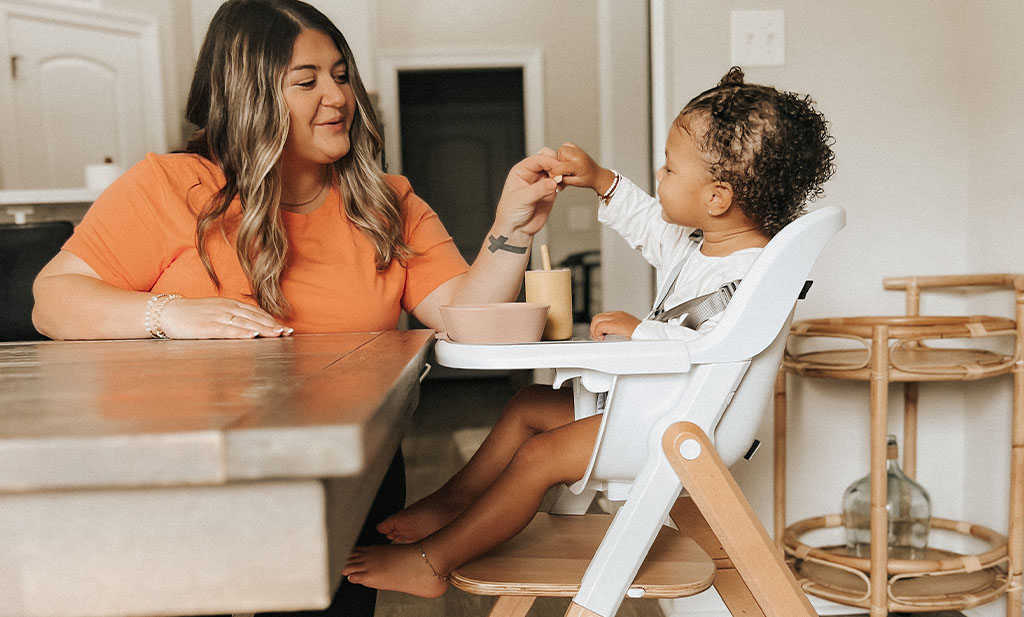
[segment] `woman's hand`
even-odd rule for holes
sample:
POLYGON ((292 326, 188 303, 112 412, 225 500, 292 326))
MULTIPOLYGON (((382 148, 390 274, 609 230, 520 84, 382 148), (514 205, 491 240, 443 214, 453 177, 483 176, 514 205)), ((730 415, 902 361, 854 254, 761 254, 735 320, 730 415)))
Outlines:
POLYGON ((599 313, 593 317, 590 328, 591 337, 595 340, 603 340, 606 335, 618 335, 627 337, 631 337, 636 328, 642 321, 630 314, 620 311, 599 313))
POLYGON ((528 265, 534 236, 546 223, 559 188, 557 179, 552 177, 550 169, 558 163, 553 150, 546 148, 519 162, 510 170, 499 201, 494 221, 468 273, 454 278, 438 287, 413 310, 413 315, 423 323, 437 329, 444 327, 437 307, 446 304, 458 304, 514 301, 522 285, 524 273, 528 265))
POLYGON ((508 174, 497 208, 495 220, 495 229, 509 235, 517 231, 533 237, 546 223, 559 188, 558 184, 548 172, 558 163, 554 151, 549 148, 544 148, 536 154, 526 158, 515 165, 508 174))
POLYGON ((273 316, 256 306, 231 299, 215 297, 205 298, 176 298, 166 304, 160 316, 160 326, 168 337, 179 339, 244 338, 290 336, 294 330, 277 321, 273 316))
MULTIPOLYGON (((61 251, 42 270, 35 280, 33 288, 35 303, 33 314, 34 325, 43 334, 54 339, 133 339, 150 337, 145 325, 146 311, 154 294, 117 288, 102 280, 88 264, 71 252, 61 251)), ((258 307, 226 298, 209 297, 196 299, 178 298, 167 301, 159 317, 159 326, 170 338, 251 338, 255 336, 275 337, 291 335, 292 331, 258 307)))
POLYGON ((552 172, 561 175, 563 185, 590 188, 600 195, 604 194, 611 186, 614 180, 614 172, 602 167, 580 148, 571 142, 566 142, 559 149, 555 155, 559 162, 552 172))

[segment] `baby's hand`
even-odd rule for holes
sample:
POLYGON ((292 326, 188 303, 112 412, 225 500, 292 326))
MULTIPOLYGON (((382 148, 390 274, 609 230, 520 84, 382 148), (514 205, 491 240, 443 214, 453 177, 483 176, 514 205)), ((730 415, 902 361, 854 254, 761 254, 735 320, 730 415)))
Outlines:
POLYGON ((590 329, 591 337, 595 340, 604 340, 607 335, 617 335, 630 338, 641 321, 632 315, 621 311, 616 311, 612 312, 606 312, 595 315, 591 323, 590 329))
POLYGON ((614 180, 614 173, 602 167, 580 148, 574 144, 567 142, 560 147, 556 155, 560 163, 551 173, 562 176, 562 184, 573 186, 590 188, 600 195, 607 191, 614 180))

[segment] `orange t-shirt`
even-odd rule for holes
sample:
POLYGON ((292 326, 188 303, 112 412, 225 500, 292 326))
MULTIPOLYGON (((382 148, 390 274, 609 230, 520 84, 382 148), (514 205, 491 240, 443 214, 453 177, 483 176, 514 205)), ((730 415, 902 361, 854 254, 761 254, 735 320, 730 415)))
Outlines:
MULTIPOLYGON (((201 263, 195 243, 196 215, 225 181, 220 168, 207 159, 191 154, 148 155, 109 187, 92 206, 63 248, 84 260, 105 281, 119 288, 160 293, 180 293, 187 297, 228 297, 252 304, 251 289, 239 264, 234 247, 241 206, 237 197, 224 216, 229 230, 226 239, 215 224, 207 235, 208 254, 222 286, 218 291, 201 263)), ((376 271, 373 247, 365 235, 346 216, 338 191, 332 188, 323 206, 308 214, 282 212, 289 244, 287 263, 282 280, 282 291, 293 309, 283 321, 298 333, 353 331, 376 331, 395 328, 402 308, 411 310, 443 282, 467 271, 467 265, 435 213, 414 193, 404 176, 387 176, 387 181, 400 197, 405 240, 417 254, 403 264, 394 259, 385 271, 376 271)))

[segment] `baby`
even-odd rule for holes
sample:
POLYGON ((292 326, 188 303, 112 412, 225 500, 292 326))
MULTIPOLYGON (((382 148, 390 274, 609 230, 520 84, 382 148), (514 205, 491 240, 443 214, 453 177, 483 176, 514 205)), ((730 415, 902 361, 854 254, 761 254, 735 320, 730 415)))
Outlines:
MULTIPOLYGON (((832 144, 826 123, 809 98, 743 82, 743 71, 734 66, 717 86, 693 98, 676 117, 666 142, 666 164, 658 170, 657 200, 616 173, 604 168, 574 144, 565 144, 558 150, 559 165, 548 171, 565 185, 591 188, 601 198, 597 218, 617 231, 658 270, 659 292, 654 308, 643 320, 624 312, 600 313, 590 323, 595 340, 613 335, 643 339, 694 339, 715 326, 726 298, 716 312, 687 310, 686 301, 733 287, 741 279, 772 236, 804 212, 806 202, 823 194, 821 186, 834 173, 832 144)), ((471 460, 439 490, 385 520, 377 527, 394 545, 355 548, 343 571, 351 582, 433 598, 445 593, 449 572, 514 536, 530 522, 548 488, 581 479, 587 467, 600 425, 600 415, 575 420, 571 388, 554 389, 534 385, 514 395, 496 425, 471 460)))

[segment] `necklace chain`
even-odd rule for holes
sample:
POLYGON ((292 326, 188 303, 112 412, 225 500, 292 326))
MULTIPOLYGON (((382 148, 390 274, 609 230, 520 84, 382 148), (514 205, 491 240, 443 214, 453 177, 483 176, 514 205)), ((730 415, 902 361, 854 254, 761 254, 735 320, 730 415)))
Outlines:
POLYGON ((287 207, 301 207, 309 204, 316 200, 321 195, 329 183, 325 180, 319 189, 313 197, 306 201, 299 203, 288 203, 281 200, 280 205, 287 207))

